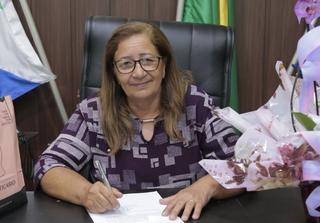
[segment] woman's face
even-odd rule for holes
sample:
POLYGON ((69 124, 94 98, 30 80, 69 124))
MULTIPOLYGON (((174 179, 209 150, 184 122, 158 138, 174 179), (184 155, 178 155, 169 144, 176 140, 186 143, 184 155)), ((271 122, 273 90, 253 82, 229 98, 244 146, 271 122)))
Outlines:
MULTIPOLYGON (((125 74, 120 73, 116 67, 114 69, 118 82, 121 86, 127 96, 127 100, 132 103, 143 101, 147 101, 159 99, 161 94, 161 84, 162 80, 165 76, 165 62, 161 59, 160 59, 158 68, 153 71, 145 71, 137 61, 135 68, 132 72, 125 74)), ((115 53, 115 61, 124 60, 124 59, 139 60, 145 58, 162 56, 158 54, 156 49, 149 39, 145 34, 138 34, 140 35, 135 35, 128 38, 119 43, 118 49, 115 53)))

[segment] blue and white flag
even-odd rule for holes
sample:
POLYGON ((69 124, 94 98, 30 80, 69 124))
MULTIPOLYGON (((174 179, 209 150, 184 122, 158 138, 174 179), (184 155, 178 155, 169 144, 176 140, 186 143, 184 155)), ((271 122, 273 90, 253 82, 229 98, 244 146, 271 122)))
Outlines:
POLYGON ((55 79, 56 76, 49 71, 41 62, 38 56, 34 50, 26 35, 17 13, 11 0, 0 0, 0 97, 11 95, 12 99, 15 99, 20 96, 38 86, 51 80, 55 79))

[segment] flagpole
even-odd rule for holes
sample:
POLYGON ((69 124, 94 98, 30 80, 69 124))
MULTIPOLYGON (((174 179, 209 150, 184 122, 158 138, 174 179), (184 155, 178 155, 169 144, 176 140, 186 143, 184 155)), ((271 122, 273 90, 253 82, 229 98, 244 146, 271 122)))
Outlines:
MULTIPOLYGON (((34 41, 40 56, 41 60, 45 67, 46 67, 51 71, 52 71, 45 52, 40 38, 36 27, 31 13, 30 9, 26 0, 20 0, 20 3, 27 22, 34 41)), ((66 111, 64 106, 58 89, 55 80, 50 80, 49 83, 52 91, 59 110, 63 123, 66 124, 68 119, 66 111)))
POLYGON ((177 4, 176 17, 176 21, 182 21, 183 16, 184 0, 178 0, 177 4))

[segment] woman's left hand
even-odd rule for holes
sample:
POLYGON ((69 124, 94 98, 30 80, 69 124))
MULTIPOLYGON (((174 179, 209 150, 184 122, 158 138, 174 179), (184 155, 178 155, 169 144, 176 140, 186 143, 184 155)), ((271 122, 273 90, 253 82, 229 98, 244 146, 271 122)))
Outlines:
POLYGON ((178 216, 182 209, 184 209, 181 218, 182 221, 187 221, 193 210, 192 219, 196 220, 199 218, 203 207, 208 203, 211 198, 215 198, 219 199, 229 197, 241 193, 244 189, 226 189, 217 182, 212 176, 208 174, 197 181, 188 187, 180 191, 174 195, 160 200, 160 204, 167 205, 162 214, 164 216, 169 216, 169 220, 175 220, 177 216, 178 216))

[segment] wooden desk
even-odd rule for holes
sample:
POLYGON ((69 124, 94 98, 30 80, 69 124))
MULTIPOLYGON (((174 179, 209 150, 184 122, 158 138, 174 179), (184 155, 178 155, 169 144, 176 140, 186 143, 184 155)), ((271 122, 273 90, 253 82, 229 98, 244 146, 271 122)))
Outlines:
MULTIPOLYGON (((256 192, 247 192, 232 198, 221 200, 211 200, 203 210, 202 215, 198 221, 190 220, 187 222, 206 223, 255 223, 253 222, 262 223, 308 223, 307 218, 304 212, 300 195, 300 188, 287 188, 285 189, 278 189, 256 192)), ((28 203, 0 216, 0 223, 62 223, 66 222, 71 223, 88 223, 92 221, 86 210, 82 207, 58 200, 50 197, 43 193, 39 193, 27 192, 28 199, 28 203)), ((164 190, 159 190, 159 194, 164 197, 174 194, 177 190, 168 189, 164 190)))

